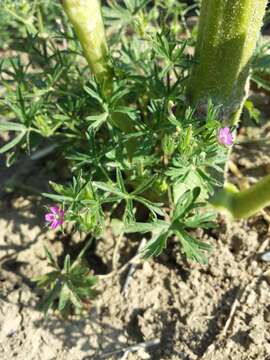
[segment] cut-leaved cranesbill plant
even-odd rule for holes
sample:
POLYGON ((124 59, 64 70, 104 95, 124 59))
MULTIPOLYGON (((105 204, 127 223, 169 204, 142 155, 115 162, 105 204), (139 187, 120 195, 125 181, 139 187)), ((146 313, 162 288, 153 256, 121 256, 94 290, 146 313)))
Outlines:
MULTIPOLYGON (((258 41, 267 0, 202 0, 188 6, 185 2, 136 0, 112 1, 85 0, 35 1, 31 9, 24 0, 19 4, 6 0, 4 6, 5 17, 1 24, 3 34, 14 33, 15 52, 3 59, 0 64, 2 88, 0 130, 11 135, 0 151, 7 154, 7 163, 10 167, 23 150, 37 159, 48 154, 65 157, 64 165, 69 179, 63 183, 50 182, 51 191, 42 194, 50 201, 44 221, 52 230, 65 229, 65 223, 71 222, 74 229, 99 238, 106 224, 117 214, 121 214, 121 240, 124 233, 147 233, 152 236, 141 252, 142 257, 158 256, 173 237, 179 241, 179 249, 186 258, 201 263, 206 263, 210 246, 193 236, 198 228, 207 229, 214 226, 217 209, 224 210, 233 217, 248 217, 270 203, 270 177, 263 179, 249 189, 241 192, 226 182, 227 162, 236 134, 241 112, 244 107, 257 122, 259 113, 247 96, 250 80, 267 90, 269 86, 265 79, 270 61, 269 44, 258 41), (191 28, 187 25, 188 14, 200 7, 201 14, 198 24, 191 28), (195 56, 190 55, 194 46, 195 56)), ((80 257, 72 262, 68 255, 62 270, 47 250, 48 259, 54 270, 38 280, 38 284, 50 289, 40 307, 46 312, 58 299, 59 309, 64 315, 72 308, 81 309, 88 297, 93 295, 94 279, 80 257)))
POLYGON ((49 265, 53 270, 44 275, 41 276, 34 279, 38 286, 49 290, 37 307, 46 314, 50 308, 54 308, 55 302, 58 299, 58 304, 57 308, 60 314, 65 317, 71 313, 71 308, 74 308, 76 313, 80 313, 83 311, 85 303, 94 297, 96 293, 94 286, 96 284, 97 278, 91 273, 87 264, 82 258, 85 252, 92 242, 91 238, 78 256, 75 261, 71 262, 70 254, 66 256, 64 261, 63 270, 58 264, 49 250, 45 247, 45 251, 49 265))

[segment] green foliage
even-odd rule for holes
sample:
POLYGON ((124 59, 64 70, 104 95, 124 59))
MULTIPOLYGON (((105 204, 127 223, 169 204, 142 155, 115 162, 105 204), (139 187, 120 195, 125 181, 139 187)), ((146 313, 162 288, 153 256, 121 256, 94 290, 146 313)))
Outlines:
POLYGON ((263 89, 267 91, 270 91, 270 85, 269 81, 270 71, 270 41, 266 41, 262 39, 260 39, 255 53, 253 58, 252 69, 251 79, 258 87, 263 89))
POLYGON ((211 246, 198 240, 188 233, 188 230, 192 229, 201 228, 207 229, 214 226, 215 214, 209 211, 205 212, 201 212, 200 209, 204 204, 196 202, 200 193, 200 188, 196 187, 192 190, 186 191, 178 200, 172 213, 170 221, 165 221, 157 220, 154 222, 146 224, 144 223, 134 223, 127 227, 126 232, 139 232, 144 233, 149 232, 153 232, 153 238, 148 243, 142 251, 145 258, 147 258, 160 255, 166 246, 168 238, 175 235, 179 240, 183 252, 189 260, 193 260, 203 264, 207 262, 207 258, 204 253, 211 250, 211 246))
MULTIPOLYGON (((5 92, 0 104, 0 112, 8 119, 1 123, 1 131, 9 131, 10 141, 1 148, 1 153, 12 153, 14 158, 22 151, 32 152, 40 148, 45 137, 58 144, 58 149, 65 157, 72 176, 70 183, 62 184, 51 183, 52 193, 42 194, 65 209, 65 220, 72 222, 79 231, 90 232, 97 237, 102 232, 108 208, 120 210, 125 228, 135 223, 140 216, 139 209, 143 208, 146 215, 145 226, 152 226, 160 223, 170 215, 168 209, 178 209, 183 194, 193 194, 194 188, 200 187, 200 201, 205 200, 213 191, 213 187, 220 185, 209 174, 210 169, 221 171, 226 151, 217 143, 216 132, 220 125, 218 121, 218 111, 210 103, 207 117, 198 119, 194 109, 187 108, 185 96, 186 83, 193 61, 187 50, 193 40, 179 39, 179 32, 186 32, 185 15, 191 8, 183 3, 157 1, 154 6, 147 0, 132 0, 121 3, 110 1, 104 9, 105 20, 112 35, 108 38, 114 75, 111 97, 105 96, 83 60, 78 42, 74 37, 66 18, 59 11, 59 7, 38 2, 31 10, 31 23, 34 28, 30 31, 18 20, 17 26, 24 29, 16 43, 17 55, 5 58, 1 65, 1 78, 5 92), (51 16, 45 17, 50 10, 58 14, 59 18, 56 23, 51 16), (168 30, 167 24, 171 21, 182 25, 168 30), (40 15, 43 20, 43 31, 38 28, 40 15), (159 19, 156 15, 159 10, 164 15, 159 19)), ((147 251, 147 255, 158 255, 165 246, 168 236, 175 235, 180 239, 183 253, 190 259, 202 262, 201 244, 186 232, 193 226, 185 226, 187 219, 193 219, 195 210, 192 206, 183 218, 167 223, 167 230, 154 237, 153 243, 159 247, 147 251)), ((203 222, 197 220, 197 227, 203 226, 203 222)), ((206 204, 198 203, 199 204, 202 212, 206 204)), ((199 192, 191 199, 195 201, 199 192)))
POLYGON ((102 205, 106 200, 99 196, 90 181, 85 181, 80 174, 78 177, 73 177, 72 185, 66 186, 50 182, 51 188, 58 194, 43 193, 43 195, 53 200, 54 201, 63 203, 66 209, 65 213, 66 217, 69 221, 75 221, 80 231, 91 232, 96 235, 101 233, 104 223, 104 214, 102 210, 102 205))
MULTIPOLYGON (((210 247, 193 236, 194 229, 213 227, 213 214, 207 210, 207 200, 222 183, 213 173, 223 174, 228 151, 217 141, 217 131, 221 126, 219 110, 209 101, 207 109, 202 115, 198 114, 198 109, 189 107, 186 96, 187 82, 194 62, 190 51, 195 41, 196 31, 189 28, 186 23, 186 15, 197 8, 199 1, 189 7, 185 2, 159 0, 154 2, 146 0, 109 1, 103 9, 110 51, 109 63, 113 68, 110 96, 105 96, 99 84, 89 69, 82 53, 81 47, 58 2, 37 0, 30 6, 28 1, 5 1, 0 16, 1 39, 0 47, 3 54, 0 64, 1 93, 0 98, 0 130, 8 140, 0 149, 0 153, 6 153, 8 162, 22 152, 30 154, 43 148, 47 141, 57 145, 57 152, 51 156, 59 161, 59 153, 63 165, 70 175, 65 183, 50 183, 52 191, 43 195, 65 210, 65 221, 73 223, 73 228, 97 237, 104 231, 106 218, 112 219, 116 210, 125 232, 152 233, 152 238, 143 250, 144 257, 157 256, 162 252, 171 236, 177 238, 182 252, 188 259, 204 263, 210 247)), ((63 270, 58 267, 51 255, 47 252, 53 271, 39 279, 38 284, 49 288, 49 294, 41 305, 45 313, 58 298, 61 313, 71 306, 80 308, 85 298, 90 295, 94 281, 81 259, 71 264, 68 256, 63 270)), ((253 62, 252 80, 267 91, 268 85, 264 75, 269 73, 269 43, 258 46, 253 62)), ((246 107, 252 117, 257 120, 258 114, 252 104, 247 102, 246 107)))
POLYGON ((89 272, 89 268, 82 259, 82 255, 86 248, 83 251, 72 264, 69 254, 65 258, 63 269, 61 269, 52 255, 46 247, 45 249, 49 265, 54 269, 52 271, 35 279, 38 287, 42 287, 49 289, 43 300, 39 303, 38 308, 46 314, 50 308, 53 308, 56 301, 58 302, 58 310, 62 316, 68 316, 73 309, 78 313, 82 311, 86 301, 93 298, 96 292, 93 288, 97 279, 89 272))

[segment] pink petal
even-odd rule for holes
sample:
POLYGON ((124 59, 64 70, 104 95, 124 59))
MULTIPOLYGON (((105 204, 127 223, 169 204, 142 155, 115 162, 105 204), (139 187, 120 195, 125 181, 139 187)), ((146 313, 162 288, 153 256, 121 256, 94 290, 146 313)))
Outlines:
POLYGON ((231 146, 233 143, 233 136, 231 132, 229 127, 227 127, 219 129, 218 134, 218 141, 223 145, 227 146, 231 146))
POLYGON ((50 207, 50 209, 51 213, 56 214, 58 214, 59 210, 59 208, 56 204, 56 206, 50 207))
POLYGON ((230 134, 230 128, 228 127, 226 127, 222 129, 223 133, 227 135, 228 134, 230 134))
POLYGON ((55 215, 51 213, 47 213, 46 215, 45 213, 45 220, 49 222, 53 221, 55 217, 55 215))
POLYGON ((233 143, 233 136, 230 134, 227 139, 227 145, 232 145, 233 143))
POLYGON ((51 226, 50 224, 51 229, 56 229, 58 227, 59 223, 59 221, 58 220, 54 220, 51 224, 51 226))

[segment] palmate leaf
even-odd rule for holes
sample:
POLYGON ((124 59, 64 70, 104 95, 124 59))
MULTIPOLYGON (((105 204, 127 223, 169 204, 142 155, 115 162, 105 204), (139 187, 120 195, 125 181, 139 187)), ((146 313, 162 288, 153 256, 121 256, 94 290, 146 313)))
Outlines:
POLYGON ((206 264, 208 260, 206 255, 204 254, 207 252, 211 251, 212 248, 211 245, 205 243, 198 240, 191 236, 188 232, 183 229, 182 229, 177 232, 178 237, 180 241, 183 253, 186 255, 187 259, 198 262, 198 263, 202 264, 206 264))
POLYGON ((142 250, 141 252, 144 258, 147 259, 147 258, 160 255, 166 247, 167 239, 169 235, 169 232, 165 231, 160 233, 156 236, 152 238, 142 250))
POLYGON ((183 253, 184 253, 187 259, 201 263, 206 263, 207 259, 205 252, 211 251, 211 246, 192 237, 188 232, 188 228, 209 228, 214 226, 214 212, 199 212, 200 207, 205 205, 196 201, 200 194, 200 189, 197 187, 187 191, 180 197, 173 214, 171 222, 168 222, 160 220, 150 223, 137 223, 131 224, 124 229, 126 233, 138 232, 143 233, 151 232, 153 236, 142 251, 143 258, 148 258, 152 256, 158 256, 166 247, 168 238, 173 235, 177 236, 179 238, 183 253))
POLYGON ((175 210, 173 214, 172 221, 178 220, 181 218, 185 217, 185 216, 194 206, 195 201, 196 201, 200 194, 200 189, 199 187, 195 187, 194 189, 186 191, 179 199, 176 205, 176 206, 175 210))
POLYGON ((72 307, 79 311, 82 309, 84 300, 95 295, 95 291, 91 288, 96 284, 97 278, 89 273, 89 269, 85 261, 81 257, 83 256, 84 252, 90 245, 92 241, 88 241, 88 242, 75 261, 72 264, 69 255, 65 257, 63 269, 59 268, 51 254, 47 251, 47 256, 49 257, 50 265, 58 269, 48 273, 35 279, 38 286, 46 287, 49 288, 49 292, 43 299, 38 306, 38 309, 42 311, 46 314, 49 309, 53 307, 56 300, 58 300, 58 309, 64 317, 69 313, 72 307))
POLYGON ((177 203, 179 199, 183 194, 186 191, 193 188, 197 187, 201 188, 199 198, 201 201, 205 201, 208 196, 207 187, 206 185, 210 184, 203 181, 202 182, 202 177, 200 176, 196 170, 192 171, 189 171, 185 173, 181 180, 176 180, 173 187, 174 199, 175 203, 177 203))
POLYGON ((214 221, 216 218, 216 213, 212 211, 208 211, 203 213, 198 213, 191 217, 185 220, 185 226, 188 228, 200 228, 207 229, 215 227, 216 225, 214 221))
POLYGON ((153 232, 153 237, 146 245, 141 252, 144 258, 147 258, 160 255, 166 246, 167 239, 169 235, 169 229, 170 225, 166 222, 161 220, 156 221, 151 223, 136 223, 128 225, 125 229, 125 232, 128 233, 138 232, 142 233, 153 232))
POLYGON ((156 214, 161 215, 159 216, 164 216, 165 214, 162 208, 163 203, 154 203, 142 197, 138 196, 134 196, 134 200, 135 200, 141 203, 151 211, 154 216, 156 216, 156 214))
POLYGON ((125 229, 125 233, 132 233, 137 232, 142 233, 153 232, 153 237, 146 245, 141 252, 144 258, 147 258, 160 255, 166 246, 167 239, 169 235, 169 226, 170 226, 167 222, 160 220, 150 223, 137 223, 129 224, 125 229))
POLYGON ((47 314, 48 310, 53 306, 54 301, 58 298, 61 291, 62 285, 61 281, 59 280, 57 280, 53 287, 40 303, 39 303, 37 307, 38 309, 46 314, 47 314))
POLYGON ((75 308, 76 309, 81 309, 82 307, 82 300, 78 294, 77 289, 73 284, 72 281, 68 280, 67 283, 66 283, 70 291, 69 295, 69 299, 75 308))
POLYGON ((135 18, 135 15, 142 9, 143 9, 150 0, 124 0, 124 6, 120 5, 119 1, 113 0, 108 2, 109 7, 103 7, 103 13, 105 17, 106 22, 111 25, 123 27, 123 26, 130 25, 135 18))

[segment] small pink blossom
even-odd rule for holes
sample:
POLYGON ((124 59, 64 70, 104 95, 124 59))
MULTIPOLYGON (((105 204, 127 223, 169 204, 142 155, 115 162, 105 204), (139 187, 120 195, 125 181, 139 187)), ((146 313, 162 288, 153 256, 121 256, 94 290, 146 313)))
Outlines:
POLYGON ((227 146, 231 146, 233 143, 233 136, 231 132, 229 127, 223 127, 225 128, 220 128, 218 131, 218 140, 220 144, 227 146))
POLYGON ((50 225, 51 229, 56 229, 57 227, 62 225, 64 221, 64 217, 65 213, 64 210, 59 207, 60 206, 55 205, 55 206, 50 207, 50 212, 46 214, 45 215, 45 219, 50 225))

